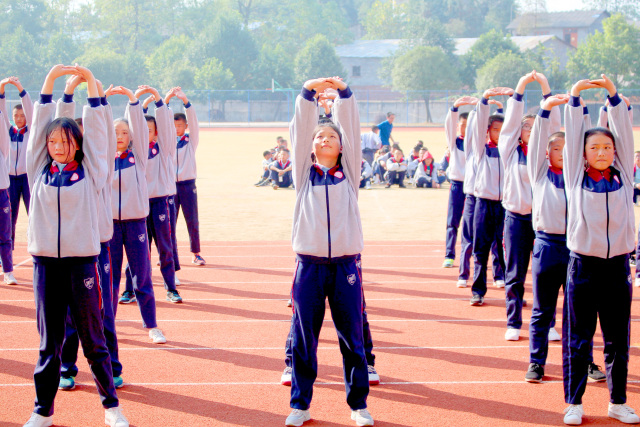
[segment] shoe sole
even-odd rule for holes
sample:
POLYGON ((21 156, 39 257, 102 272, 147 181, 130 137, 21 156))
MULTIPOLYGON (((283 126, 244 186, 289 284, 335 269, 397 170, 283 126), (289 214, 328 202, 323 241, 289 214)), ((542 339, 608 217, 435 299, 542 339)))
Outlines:
POLYGON ((601 379, 594 379, 590 377, 588 377, 588 382, 593 382, 595 383, 600 382, 604 382, 606 381, 606 377, 601 379))
POLYGON ((470 305, 473 306, 481 306, 485 303, 481 302, 470 302, 470 305))
POLYGON ((311 420, 310 416, 309 418, 305 419, 300 422, 296 422, 296 423, 293 422, 289 423, 285 423, 285 426, 290 427, 299 427, 303 425, 306 422, 311 420))
POLYGON ((169 298, 165 299, 170 302, 175 304, 179 304, 183 302, 183 300, 173 300, 169 298))
POLYGON ((458 288, 466 288, 469 286, 466 283, 462 284, 457 283, 456 286, 458 288))
POLYGON ((617 415, 610 412, 608 412, 608 416, 611 418, 615 419, 626 424, 639 424, 635 421, 631 422, 624 421, 618 416, 617 415))
POLYGON ((541 383, 544 381, 541 379, 529 379, 525 377, 525 381, 529 383, 541 383))
POLYGON ((370 380, 369 383, 369 385, 379 385, 380 381, 378 380, 370 380))
POLYGON ((75 389, 75 383, 73 386, 69 387, 58 387, 59 390, 66 391, 71 391, 75 389))
POLYGON ((16 280, 16 282, 11 281, 11 282, 4 281, 6 282, 3 282, 7 285, 12 286, 14 286, 18 284, 16 280))
POLYGON ((135 299, 131 299, 133 300, 120 300, 119 299, 118 304, 128 304, 138 301, 135 299))
POLYGON ((368 421, 363 422, 359 422, 357 421, 357 417, 354 413, 353 415, 352 413, 351 418, 354 422, 355 420, 357 426, 370 426, 374 425, 373 420, 371 423, 368 421))
POLYGON ((291 386, 291 382, 290 380, 288 381, 281 381, 281 385, 286 386, 291 386))
POLYGON ((122 389, 124 387, 124 383, 122 384, 121 384, 117 386, 114 385, 115 388, 118 389, 122 389))

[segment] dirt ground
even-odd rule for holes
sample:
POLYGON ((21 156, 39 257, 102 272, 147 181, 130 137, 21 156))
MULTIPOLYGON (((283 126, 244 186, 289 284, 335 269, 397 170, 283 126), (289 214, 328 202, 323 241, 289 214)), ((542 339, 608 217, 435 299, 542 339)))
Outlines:
MULTIPOLYGON (((229 241, 286 240, 290 239, 295 193, 292 189, 280 189, 275 191, 269 187, 254 187, 260 176, 263 151, 275 146, 276 137, 280 135, 289 140, 287 128, 210 128, 201 130, 201 142, 197 152, 199 205, 201 236, 202 241, 229 241)), ((400 189, 395 186, 389 190, 377 185, 370 190, 361 190, 359 200, 365 240, 444 240, 446 223, 448 196, 448 184, 439 189, 400 189)), ((421 139, 439 162, 446 145, 443 128, 399 128, 394 130, 393 135, 406 153, 421 139)), ((27 217, 22 206, 15 237, 18 242, 26 241, 27 217)), ((178 223, 178 241, 189 241, 184 220, 180 215, 178 223)), ((640 130, 635 130, 636 149, 640 149, 640 130)), ((636 208, 636 217, 640 219, 640 208, 636 208)))

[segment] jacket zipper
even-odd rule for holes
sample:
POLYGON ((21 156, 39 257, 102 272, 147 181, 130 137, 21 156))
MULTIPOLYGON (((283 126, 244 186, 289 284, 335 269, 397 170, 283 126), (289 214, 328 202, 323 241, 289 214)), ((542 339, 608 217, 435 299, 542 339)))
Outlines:
POLYGON ((121 208, 122 202, 121 204, 122 199, 121 182, 121 175, 122 169, 120 169, 118 170, 119 182, 119 190, 118 194, 119 202, 119 211, 118 216, 120 222, 121 220, 121 208))
POLYGON ((610 253, 610 247, 609 228, 609 214, 608 195, 609 192, 607 188, 606 195, 606 202, 607 222, 607 231, 606 229, 607 237, 607 254, 606 258, 609 259, 610 253))
POLYGON ((61 258, 61 229, 60 231, 61 225, 61 207, 60 194, 61 174, 62 170, 61 169, 58 173, 57 194, 58 220, 58 234, 57 238, 58 254, 58 258, 61 258))
POLYGON ((16 158, 14 168, 14 173, 17 177, 17 169, 19 154, 19 140, 18 142, 19 134, 18 133, 16 136, 16 158))
POLYGON ((328 170, 325 174, 325 190, 326 200, 327 216, 327 220, 328 242, 328 254, 329 262, 331 262, 331 243, 330 220, 330 207, 329 203, 328 186, 328 181, 327 183, 328 175, 328 170))

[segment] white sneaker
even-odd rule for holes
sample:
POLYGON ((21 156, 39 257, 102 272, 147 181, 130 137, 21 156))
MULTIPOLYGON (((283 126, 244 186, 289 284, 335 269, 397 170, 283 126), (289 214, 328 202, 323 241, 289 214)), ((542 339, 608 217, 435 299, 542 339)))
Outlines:
POLYGON ((505 281, 503 280, 498 280, 494 281, 494 286, 498 288, 504 288, 505 286, 505 281))
POLYGON ((291 386, 292 376, 292 368, 290 367, 285 367, 285 368, 282 375, 281 376, 281 384, 287 386, 291 386))
POLYGON ((512 328, 508 328, 505 334, 505 340, 510 341, 518 341, 520 336, 520 330, 518 329, 512 328))
POLYGON ((635 285, 636 287, 640 287, 640 277, 637 277, 635 280, 635 285))
POLYGON ((23 427, 48 427, 53 425, 52 418, 51 416, 47 417, 42 416, 36 413, 32 413, 31 417, 23 427))
POLYGON ((564 419, 564 423, 568 425, 580 425, 582 422, 582 417, 584 414, 582 404, 577 405, 569 405, 564 411, 565 414, 564 419))
POLYGON ((287 303, 287 307, 292 307, 292 299, 289 299, 287 303))
POLYGON ((371 185, 370 181, 367 181, 364 188, 367 190, 370 190, 371 189, 371 185))
POLYGON ((368 365, 368 376, 369 384, 372 385, 378 385, 380 382, 380 378, 374 366, 370 365, 368 365))
POLYGON ((4 273, 4 283, 8 285, 17 285, 17 281, 13 274, 13 272, 7 272, 9 273, 4 273))
POLYGON ((640 417, 634 413, 636 412, 632 408, 625 404, 615 404, 609 403, 608 410, 608 416, 616 419, 624 423, 633 424, 640 423, 640 417))
POLYGON ((555 328, 551 328, 549 331, 548 336, 548 340, 551 341, 561 341, 561 335, 557 332, 555 328))
POLYGON ((289 416, 286 418, 285 426, 293 426, 297 427, 302 426, 304 422, 311 420, 310 414, 308 410, 293 409, 289 416))
POLYGON ((176 286, 180 286, 181 284, 177 276, 175 276, 175 284, 176 286))
POLYGON ((467 280, 462 280, 462 279, 457 281, 456 286, 459 288, 466 288, 467 286, 467 280))
POLYGON ((162 344, 167 342, 167 341, 161 330, 158 328, 153 328, 149 330, 149 336, 152 340, 154 344, 162 344))
POLYGON ((370 413, 365 409, 360 409, 358 410, 352 410, 351 415, 351 419, 355 421, 357 426, 374 426, 374 421, 370 413))
POLYGON ((105 424, 111 427, 129 427, 129 423, 127 419, 123 414, 119 406, 113 408, 109 408, 105 410, 105 424))

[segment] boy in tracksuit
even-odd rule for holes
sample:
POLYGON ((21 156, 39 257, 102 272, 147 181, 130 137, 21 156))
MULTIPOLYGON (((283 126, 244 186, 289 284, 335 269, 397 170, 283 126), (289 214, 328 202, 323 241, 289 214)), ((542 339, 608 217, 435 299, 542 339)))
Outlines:
POLYGON ((333 320, 338 332, 344 367, 347 402, 352 411, 351 418, 359 425, 373 425, 373 419, 366 409, 369 384, 364 346, 362 280, 358 266, 359 255, 363 248, 362 228, 357 200, 361 166, 360 131, 359 116, 356 101, 347 85, 338 78, 324 78, 307 81, 296 101, 295 114, 290 126, 291 138, 294 149, 293 163, 295 186, 297 196, 293 219, 292 242, 294 251, 297 255, 296 271, 292 289, 293 310, 292 381, 290 405, 293 409, 286 421, 286 425, 299 426, 310 419, 309 409, 313 387, 317 374, 317 352, 318 338, 325 312, 325 301, 328 297, 333 320), (333 106, 333 123, 318 124, 316 94, 321 97, 327 88, 339 90, 339 95, 333 106))
POLYGON ((617 93, 615 85, 603 74, 600 80, 581 80, 572 86, 570 103, 565 112, 566 140, 563 154, 564 162, 563 171, 567 197, 567 243, 570 253, 563 312, 563 373, 565 400, 569 405, 565 412, 564 423, 574 425, 581 424, 583 415, 582 398, 586 386, 590 344, 595 332, 598 316, 603 335, 605 360, 610 399, 607 415, 626 423, 639 423, 640 419, 626 403, 626 390, 629 358, 630 316, 632 293, 632 279, 628 259, 634 245, 634 216, 632 200, 633 184, 633 132, 626 105, 617 93), (580 91, 591 88, 603 88, 608 91, 610 106, 608 113, 611 132, 604 128, 586 129, 580 99, 580 91))
POLYGON ((405 176, 407 169, 407 162, 404 158, 402 150, 398 148, 393 151, 393 155, 389 157, 386 162, 387 176, 387 183, 385 188, 390 188, 394 184, 398 184, 400 188, 405 188, 404 181, 405 176))
POLYGON ((497 144, 504 118, 500 115, 489 116, 489 97, 503 95, 511 95, 514 90, 507 88, 496 88, 485 91, 481 100, 476 106, 476 114, 473 139, 476 174, 474 193, 476 200, 474 215, 474 237, 473 242, 474 270, 474 280, 472 291, 471 305, 478 306, 483 305, 487 287, 486 279, 488 256, 494 241, 497 245, 499 262, 504 272, 504 264, 502 240, 504 217, 504 209, 501 204, 504 173, 497 144))
POLYGON ((11 231, 12 247, 15 247, 15 229, 18 217, 20 197, 22 197, 25 208, 28 215, 30 200, 30 192, 27 175, 26 166, 26 148, 30 133, 30 129, 33 113, 33 104, 28 93, 22 86, 19 80, 15 77, 11 77, 0 82, 0 110, 5 118, 11 140, 9 166, 9 193, 11 208, 11 231), (6 84, 13 84, 18 89, 21 99, 21 104, 13 106, 13 118, 15 126, 11 126, 8 120, 9 116, 6 107, 5 88, 6 84))
POLYGON ((293 165, 289 158, 289 150, 283 148, 278 155, 276 160, 270 164, 270 178, 272 182, 272 186, 274 189, 290 187, 293 183, 292 169, 293 165))
MULTIPOLYGON (((113 220, 111 195, 112 191, 110 183, 113 179, 116 149, 117 150, 115 130, 113 126, 113 118, 111 106, 107 101, 102 86, 98 83, 98 89, 105 112, 105 120, 108 140, 107 153, 108 170, 107 183, 102 189, 98 197, 98 224, 100 232, 100 253, 98 257, 98 269, 100 276, 100 282, 102 301, 102 318, 106 344, 109 351, 115 387, 120 389, 123 385, 122 366, 119 360, 113 303, 111 268, 111 259, 109 243, 113 236, 113 220)), ((67 318, 65 338, 61 356, 62 363, 59 389, 64 390, 71 390, 75 388, 75 378, 79 372, 76 364, 79 346, 79 341, 76 328, 69 313, 67 318)), ((73 119, 75 115, 75 103, 73 99, 74 90, 82 80, 75 76, 67 81, 63 97, 57 102, 56 117, 67 117, 73 119)))

